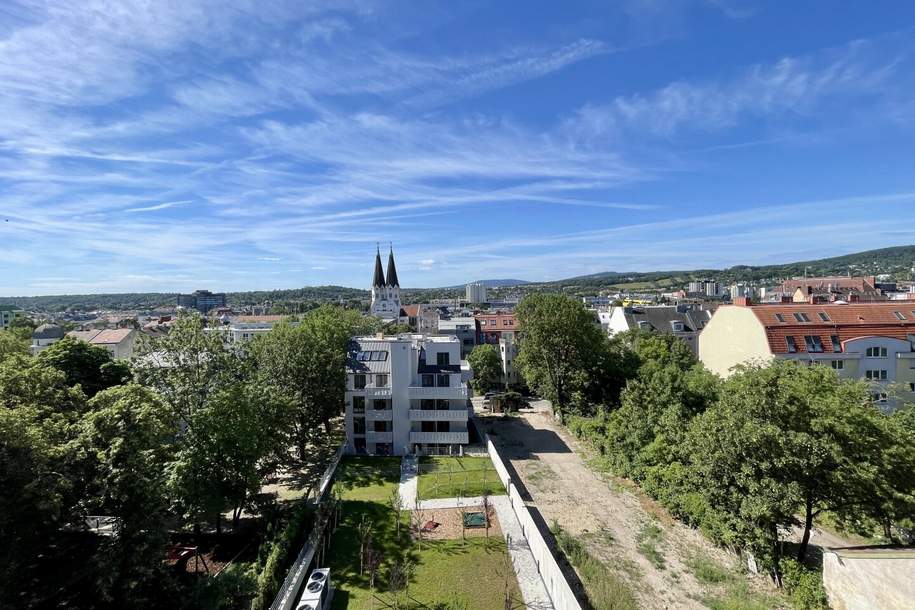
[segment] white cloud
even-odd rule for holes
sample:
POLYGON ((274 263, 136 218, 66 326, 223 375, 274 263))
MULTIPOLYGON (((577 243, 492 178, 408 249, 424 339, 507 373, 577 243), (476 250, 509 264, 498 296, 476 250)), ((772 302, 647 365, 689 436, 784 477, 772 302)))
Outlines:
POLYGON ((189 204, 192 200, 185 200, 181 201, 167 202, 149 206, 125 209, 124 212, 133 213, 139 213, 163 210, 175 207, 189 204))

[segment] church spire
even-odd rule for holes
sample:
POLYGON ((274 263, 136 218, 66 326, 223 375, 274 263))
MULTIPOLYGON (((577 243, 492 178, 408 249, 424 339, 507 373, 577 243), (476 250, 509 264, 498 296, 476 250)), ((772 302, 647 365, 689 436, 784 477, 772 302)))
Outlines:
POLYGON ((396 271, 393 252, 393 248, 391 245, 387 267, 387 285, 393 287, 399 287, 399 282, 396 271))
MULTIPOLYGON (((376 248, 376 257, 374 274, 372 287, 376 287, 385 286, 385 277, 382 268, 382 264, 380 256, 380 248, 376 248)), ((389 264, 389 270, 390 268, 390 263, 389 264)))

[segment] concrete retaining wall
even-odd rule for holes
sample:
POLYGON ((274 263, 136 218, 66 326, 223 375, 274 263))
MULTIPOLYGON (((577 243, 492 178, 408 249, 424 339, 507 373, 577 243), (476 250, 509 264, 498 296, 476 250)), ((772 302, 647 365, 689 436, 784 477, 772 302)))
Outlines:
POLYGON ((833 610, 899 610, 905 608, 915 608, 915 548, 854 547, 853 548, 825 549, 823 557, 823 582, 833 610))
POLYGON ((532 553, 537 564, 538 570, 550 596, 553 605, 556 610, 582 610, 580 605, 559 566, 513 482, 501 457, 492 441, 487 436, 486 441, 488 453, 504 486, 506 487, 512 507, 519 521, 532 553))

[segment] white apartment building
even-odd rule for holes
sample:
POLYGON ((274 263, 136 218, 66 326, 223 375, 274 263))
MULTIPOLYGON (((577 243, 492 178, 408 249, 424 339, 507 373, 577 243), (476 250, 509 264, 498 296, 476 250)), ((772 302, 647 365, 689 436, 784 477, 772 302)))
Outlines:
POLYGON ((467 386, 462 380, 460 342, 455 336, 400 335, 353 338, 347 360, 347 387, 345 397, 345 423, 348 453, 378 455, 433 454, 459 454, 469 441, 468 428, 469 407, 467 386))
POLYGON ((95 346, 105 348, 114 359, 130 359, 133 355, 138 330, 130 329, 94 329, 83 331, 69 331, 67 335, 95 346))
POLYGON ((24 315, 24 311, 15 306, 5 305, 0 305, 0 330, 8 329, 16 318, 24 315))
POLYGON ((487 302, 487 295, 486 286, 481 282, 473 282, 475 283, 470 283, 465 286, 465 300, 469 303, 481 304, 487 302))

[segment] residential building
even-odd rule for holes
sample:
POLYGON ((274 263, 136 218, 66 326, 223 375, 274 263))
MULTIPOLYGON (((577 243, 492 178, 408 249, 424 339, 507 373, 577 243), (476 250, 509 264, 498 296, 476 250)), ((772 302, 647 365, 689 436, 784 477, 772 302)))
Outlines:
POLYGON ((472 352, 477 343, 476 340, 477 335, 475 318, 471 316, 457 316, 449 318, 443 318, 438 321, 438 334, 455 336, 458 340, 460 344, 461 359, 466 359, 468 355, 472 352))
POLYGON ((477 333, 477 344, 482 344, 486 343, 498 345, 500 339, 503 332, 514 332, 517 328, 516 320, 514 314, 501 311, 497 311, 493 313, 479 313, 474 315, 477 333))
POLYGON ((755 289, 753 285, 744 283, 734 283, 729 288, 729 292, 731 300, 741 297, 750 297, 754 296, 755 289))
POLYGON ((523 383, 520 373, 514 362, 518 354, 518 349, 517 332, 502 332, 499 341, 499 350, 503 372, 503 384, 506 388, 511 387, 517 387, 523 383))
POLYGON ((138 330, 119 328, 117 329, 98 329, 68 332, 67 335, 105 349, 109 352, 114 359, 130 359, 133 355, 138 330))
MULTIPOLYGON (((681 304, 673 306, 644 306, 638 307, 628 306, 611 308, 605 318, 607 331, 610 336, 630 330, 639 329, 675 335, 689 345, 694 354, 698 354, 698 340, 699 334, 711 318, 711 312, 698 304, 681 304)), ((604 317, 601 321, 603 327, 604 317)))
POLYGON ((736 365, 754 361, 764 362, 774 359, 785 359, 830 366, 842 377, 866 379, 871 382, 875 397, 889 410, 900 400, 915 399, 915 303, 896 302, 751 304, 748 298, 740 298, 734 304, 720 307, 706 326, 699 339, 699 357, 710 371, 727 377, 736 365))
POLYGON ((0 330, 4 330, 9 328, 17 317, 23 316, 25 312, 17 307, 10 305, 0 305, 0 330))
POLYGON ((380 248, 376 250, 375 266, 371 291, 371 299, 370 314, 387 321, 399 320, 402 306, 401 301, 399 281, 396 270, 392 248, 391 247, 387 265, 387 274, 383 273, 380 252, 380 248))
POLYGON ((347 451, 351 453, 379 455, 429 454, 460 454, 469 440, 467 424, 469 413, 468 389, 462 378, 460 343, 456 337, 412 335, 379 336, 353 338, 347 360, 347 384, 345 399, 347 451))
POLYGON ((607 307, 611 305, 614 299, 608 296, 586 296, 582 298, 582 302, 586 307, 591 308, 607 307))
POLYGON ((34 355, 56 342, 60 340, 65 336, 65 332, 62 327, 54 324, 46 324, 41 325, 34 330, 32 334, 32 339, 31 350, 34 355))
POLYGON ((481 282, 476 282, 474 283, 470 283, 465 286, 465 299, 468 303, 475 304, 482 304, 487 303, 487 292, 485 284, 481 282))
POLYGON ((780 289, 781 294, 790 297, 793 302, 798 303, 848 301, 881 301, 888 300, 877 286, 876 278, 872 276, 859 277, 829 276, 825 277, 795 278, 783 282, 780 289))
POLYGON ((718 297, 724 294, 721 284, 716 281, 708 279, 704 279, 702 280, 696 280, 689 282, 687 292, 688 296, 697 296, 718 297))
POLYGON ((189 309, 195 309, 204 314, 208 313, 212 309, 226 306, 226 295, 223 293, 213 293, 207 290, 198 290, 191 294, 179 294, 177 297, 177 306, 189 309))
POLYGON ((401 317, 405 317, 408 323, 417 333, 433 335, 438 333, 438 329, 440 314, 438 307, 426 304, 416 304, 403 306, 400 313, 401 317))

